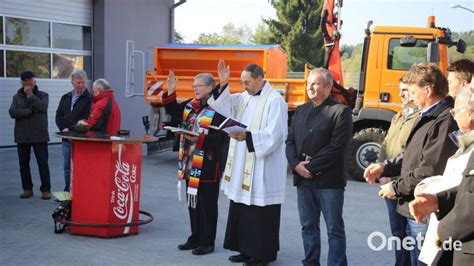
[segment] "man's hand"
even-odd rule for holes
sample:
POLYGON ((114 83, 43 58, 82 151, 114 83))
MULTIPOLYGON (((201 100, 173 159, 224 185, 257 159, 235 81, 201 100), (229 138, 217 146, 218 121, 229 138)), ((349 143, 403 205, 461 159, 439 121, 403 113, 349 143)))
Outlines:
POLYGON ((295 168, 294 170, 301 176, 306 179, 311 179, 312 177, 311 173, 306 169, 305 165, 309 163, 309 161, 301 161, 295 168))
POLYGON ((29 85, 24 85, 23 89, 25 94, 27 95, 25 96, 31 96, 33 93, 33 86, 29 85))
POLYGON ((383 185, 388 183, 392 181, 393 180, 389 177, 381 177, 378 179, 380 184, 383 185))
POLYGON ((409 203, 409 208, 410 212, 414 217, 417 223, 421 222, 424 219, 430 214, 434 212, 438 209, 438 201, 436 195, 428 194, 424 193, 426 194, 419 194, 414 200, 409 203))
POLYGON ((391 188, 392 184, 391 182, 381 186, 380 185, 381 189, 378 194, 380 197, 388 199, 396 199, 396 195, 391 188))
POLYGON ((88 125, 88 124, 85 120, 82 120, 78 121, 77 125, 88 125))
POLYGON ((232 132, 228 134, 230 137, 238 141, 242 141, 246 140, 246 132, 232 132))
POLYGON ((434 241, 435 241, 435 245, 439 248, 442 246, 442 242, 441 241, 438 233, 436 233, 434 241))
POLYGON ((220 59, 218 63, 217 69, 221 88, 229 83, 230 77, 230 67, 228 64, 226 67, 224 60, 222 59, 220 59))
POLYGON ((367 183, 368 182, 370 184, 374 184, 376 180, 377 179, 381 176, 384 170, 384 165, 380 163, 375 163, 377 164, 371 164, 365 169, 364 173, 364 177, 367 183))
POLYGON ((68 128, 64 128, 61 132, 69 132, 69 129, 68 128))
POLYGON ((185 134, 183 134, 184 138, 186 138, 188 141, 195 142, 198 140, 198 137, 193 135, 185 134))
POLYGON ((177 83, 177 78, 175 76, 173 71, 169 71, 168 77, 167 80, 168 86, 167 91, 168 89, 168 95, 170 95, 174 93, 176 89, 177 83))

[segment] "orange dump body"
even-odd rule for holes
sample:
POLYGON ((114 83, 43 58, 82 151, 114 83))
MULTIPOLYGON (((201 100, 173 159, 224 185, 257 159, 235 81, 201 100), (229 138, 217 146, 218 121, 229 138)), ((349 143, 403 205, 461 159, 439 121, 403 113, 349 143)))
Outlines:
POLYGON ((240 83, 240 77, 242 69, 247 65, 252 63, 260 65, 263 69, 265 73, 265 79, 271 83, 274 88, 280 91, 282 95, 288 103, 290 109, 294 109, 298 105, 305 102, 305 79, 286 79, 287 69, 287 54, 277 45, 213 45, 191 44, 168 44, 155 48, 155 58, 154 62, 155 74, 147 73, 145 87, 145 101, 155 105, 162 105, 162 95, 166 88, 166 81, 169 71, 173 71, 178 80, 178 86, 176 90, 179 102, 194 97, 192 89, 193 77, 200 73, 211 73, 218 83, 217 66, 219 59, 224 59, 226 64, 230 66, 231 73, 230 86, 232 92, 240 92, 244 90, 240 83))

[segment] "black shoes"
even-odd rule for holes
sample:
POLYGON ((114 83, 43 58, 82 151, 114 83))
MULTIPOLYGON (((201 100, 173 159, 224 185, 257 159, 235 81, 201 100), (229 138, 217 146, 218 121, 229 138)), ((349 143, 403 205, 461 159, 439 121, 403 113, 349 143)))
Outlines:
POLYGON ((195 255, 205 255, 214 252, 214 246, 201 246, 203 247, 198 247, 192 250, 192 253, 195 255))
POLYGON ((185 243, 178 245, 178 249, 181 250, 191 250, 199 247, 200 246, 196 243, 185 242, 185 243))
POLYGON ((230 261, 236 263, 244 263, 245 266, 265 266, 269 264, 269 262, 267 261, 258 260, 247 256, 241 253, 240 254, 231 256, 229 258, 230 261))
POLYGON ((229 259, 229 261, 236 263, 246 262, 251 259, 251 258, 241 253, 240 254, 231 256, 227 259, 229 259))
POLYGON ((252 258, 247 261, 243 263, 245 264, 243 265, 248 266, 266 266, 270 263, 269 262, 260 260, 257 260, 252 258))
POLYGON ((214 246, 200 246, 196 243, 186 242, 185 243, 178 245, 178 249, 181 250, 192 250, 192 253, 195 255, 205 255, 214 252, 214 246))

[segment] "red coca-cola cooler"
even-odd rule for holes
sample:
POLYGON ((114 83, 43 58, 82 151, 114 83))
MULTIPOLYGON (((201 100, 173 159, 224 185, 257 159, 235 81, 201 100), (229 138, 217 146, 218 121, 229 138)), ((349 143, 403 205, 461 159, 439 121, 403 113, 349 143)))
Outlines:
POLYGON ((109 238, 137 234, 139 230, 137 225, 124 226, 124 224, 137 223, 139 218, 142 151, 142 142, 151 141, 155 138, 136 138, 138 139, 112 137, 105 135, 99 135, 92 132, 85 135, 71 133, 65 134, 58 134, 58 136, 70 139, 72 144, 71 185, 72 209, 70 233, 75 234, 109 238))

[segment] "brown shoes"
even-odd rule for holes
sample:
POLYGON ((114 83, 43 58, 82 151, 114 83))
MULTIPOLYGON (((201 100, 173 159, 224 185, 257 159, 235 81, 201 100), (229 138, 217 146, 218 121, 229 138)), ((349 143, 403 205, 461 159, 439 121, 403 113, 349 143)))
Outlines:
MULTIPOLYGON (((20 196, 20 198, 24 199, 28 198, 33 197, 33 191, 24 191, 20 196)), ((46 192, 42 192, 42 197, 40 197, 44 200, 48 200, 51 199, 51 193, 47 191, 46 192)))
POLYGON ((40 197, 44 200, 48 200, 51 199, 51 193, 47 191, 46 192, 42 192, 42 197, 40 197))
POLYGON ((33 196, 33 191, 24 191, 20 196, 20 198, 27 199, 25 198, 29 198, 33 196))

